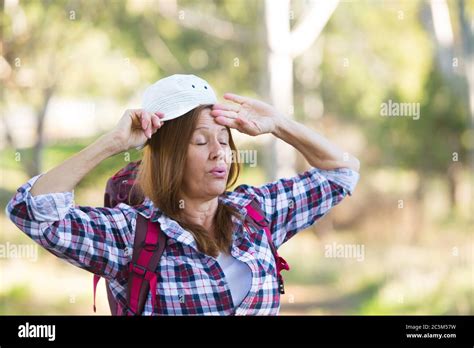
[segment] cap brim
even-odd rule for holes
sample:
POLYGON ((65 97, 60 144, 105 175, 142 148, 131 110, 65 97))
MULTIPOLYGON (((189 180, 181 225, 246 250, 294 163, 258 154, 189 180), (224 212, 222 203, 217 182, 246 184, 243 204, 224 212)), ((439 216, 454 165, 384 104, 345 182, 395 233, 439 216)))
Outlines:
POLYGON ((174 119, 185 114, 191 110, 201 105, 211 105, 217 103, 217 99, 212 95, 204 95, 194 96, 187 93, 176 93, 174 94, 157 100, 145 101, 143 103, 143 108, 149 112, 162 112, 165 116, 160 120, 165 121, 174 119))

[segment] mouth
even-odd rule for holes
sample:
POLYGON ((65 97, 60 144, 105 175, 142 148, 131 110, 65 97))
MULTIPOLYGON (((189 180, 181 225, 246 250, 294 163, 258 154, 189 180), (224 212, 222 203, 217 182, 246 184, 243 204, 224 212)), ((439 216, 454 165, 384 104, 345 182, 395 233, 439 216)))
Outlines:
POLYGON ((226 177, 227 173, 227 168, 222 166, 217 166, 219 167, 215 167, 209 172, 213 177, 221 179, 226 177))

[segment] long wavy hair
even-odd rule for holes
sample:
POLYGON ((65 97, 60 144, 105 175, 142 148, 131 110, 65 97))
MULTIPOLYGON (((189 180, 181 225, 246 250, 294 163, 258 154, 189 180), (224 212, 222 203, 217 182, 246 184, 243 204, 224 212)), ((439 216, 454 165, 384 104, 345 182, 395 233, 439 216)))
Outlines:
MULTIPOLYGON (((211 108, 210 104, 195 108, 183 116, 165 122, 159 130, 147 141, 138 173, 137 180, 138 187, 142 194, 151 199, 155 206, 185 229, 191 232, 197 243, 200 252, 216 257, 219 251, 228 253, 232 242, 232 216, 239 217, 239 213, 229 206, 219 202, 213 221, 214 238, 211 238, 210 232, 200 225, 186 222, 182 217, 181 200, 180 194, 183 183, 184 172, 188 151, 188 146, 200 115, 203 110, 211 108)), ((232 160, 226 186, 226 190, 235 183, 240 173, 240 167, 238 161, 232 160)), ((227 127, 230 148, 235 154, 237 150, 229 128, 227 127)))

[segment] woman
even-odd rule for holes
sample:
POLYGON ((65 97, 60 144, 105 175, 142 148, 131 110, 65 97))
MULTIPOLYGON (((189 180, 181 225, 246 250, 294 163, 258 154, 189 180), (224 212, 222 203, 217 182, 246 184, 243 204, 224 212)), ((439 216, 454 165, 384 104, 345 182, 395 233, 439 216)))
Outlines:
POLYGON ((300 231, 312 225, 353 190, 358 179, 359 162, 314 131, 286 117, 264 102, 228 93, 223 96, 234 104, 219 104, 207 82, 193 75, 174 75, 159 81, 148 88, 144 95, 144 108, 126 111, 115 128, 75 155, 49 171, 34 177, 20 187, 7 206, 7 214, 16 225, 35 241, 54 254, 81 268, 109 279, 111 292, 121 302, 126 296, 124 273, 130 263, 137 213, 158 223, 168 238, 158 269, 157 305, 153 308, 149 293, 143 314, 277 315, 280 307, 280 297, 275 272, 275 263, 265 233, 242 222, 246 213, 245 206, 253 200, 257 200, 269 224, 273 242, 276 249, 300 231), (286 178, 258 187, 240 185, 233 192, 226 191, 238 177, 238 164, 231 159, 236 150, 230 128, 252 136, 270 133, 293 146, 303 154, 313 168, 292 178, 286 178), (138 179, 139 187, 146 198, 139 207, 120 203, 115 209, 75 206, 73 202, 73 189, 87 173, 109 156, 144 145, 145 149, 138 179))

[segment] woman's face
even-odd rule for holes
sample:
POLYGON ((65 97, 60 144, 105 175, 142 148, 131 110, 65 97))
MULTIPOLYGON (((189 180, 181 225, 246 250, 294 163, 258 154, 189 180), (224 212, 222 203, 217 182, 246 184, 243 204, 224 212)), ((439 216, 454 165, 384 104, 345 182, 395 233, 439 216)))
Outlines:
POLYGON ((210 114, 210 109, 204 109, 199 116, 197 124, 188 146, 188 150, 183 183, 183 190, 185 195, 190 198, 210 199, 222 194, 225 190, 231 162, 231 149, 229 143, 229 135, 226 127, 218 124, 210 114))

